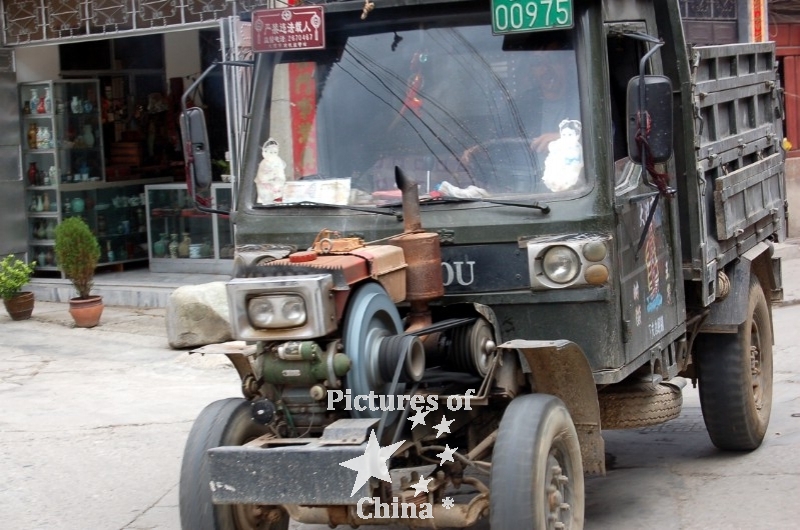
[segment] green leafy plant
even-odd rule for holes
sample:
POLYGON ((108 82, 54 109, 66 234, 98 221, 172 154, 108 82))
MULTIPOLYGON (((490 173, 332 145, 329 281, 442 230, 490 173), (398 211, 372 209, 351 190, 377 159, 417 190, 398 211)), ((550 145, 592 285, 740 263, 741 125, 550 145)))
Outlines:
POLYGON ((71 217, 66 219, 56 227, 55 236, 55 253, 58 266, 72 283, 78 294, 78 298, 85 299, 89 297, 93 285, 94 271, 97 266, 101 252, 99 243, 84 220, 79 217, 71 217))
POLYGON ((34 261, 27 265, 24 261, 17 259, 14 255, 10 254, 0 262, 0 297, 6 300, 10 299, 15 295, 20 292, 21 288, 28 283, 34 271, 36 262, 34 261))

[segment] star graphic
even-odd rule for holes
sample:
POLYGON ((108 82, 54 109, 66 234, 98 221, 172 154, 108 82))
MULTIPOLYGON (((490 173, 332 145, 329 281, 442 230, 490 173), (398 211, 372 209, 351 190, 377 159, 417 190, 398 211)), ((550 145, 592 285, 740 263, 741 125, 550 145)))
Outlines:
POLYGON ((446 420, 446 416, 443 416, 440 423, 433 428, 437 431, 436 438, 438 438, 444 433, 451 433, 449 426, 453 423, 454 420, 446 420))
POLYGON ((449 448, 449 445, 446 444, 444 451, 436 455, 436 456, 440 458, 441 460, 439 465, 443 465, 443 463, 447 461, 454 462, 453 453, 459 448, 449 448))
POLYGON ((372 429, 365 451, 363 455, 340 463, 339 465, 358 472, 351 495, 351 498, 359 488, 368 481, 371 476, 391 483, 392 481, 386 465, 386 460, 388 460, 404 441, 400 441, 392 445, 381 448, 374 432, 372 429))
POLYGON ((442 499, 442 504, 444 508, 449 510, 450 509, 454 506, 454 501, 455 500, 450 497, 446 497, 442 499))
POLYGON ((412 487, 415 491, 415 497, 423 493, 428 493, 428 483, 432 481, 432 478, 424 479, 421 475, 417 484, 412 485, 412 487))
POLYGON ((424 411, 419 409, 414 416, 407 419, 412 422, 412 430, 419 424, 426 425, 425 421, 425 417, 431 410, 424 411))

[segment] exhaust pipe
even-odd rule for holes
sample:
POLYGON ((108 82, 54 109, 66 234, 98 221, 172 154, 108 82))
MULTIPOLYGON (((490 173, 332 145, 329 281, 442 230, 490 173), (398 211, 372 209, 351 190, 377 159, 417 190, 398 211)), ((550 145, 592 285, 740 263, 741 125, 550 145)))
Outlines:
POLYGON ((421 218, 419 204, 419 193, 417 183, 412 179, 408 178, 398 166, 395 166, 395 178, 397 187, 402 191, 402 206, 404 225, 404 232, 409 233, 417 232, 422 230, 421 218))
MULTIPOLYGON (((428 303, 444 295, 440 243, 438 234, 423 231, 419 204, 419 193, 417 183, 412 179, 407 177, 397 165, 395 171, 396 184, 402 193, 402 202, 404 225, 404 233, 390 240, 391 244, 402 247, 407 265, 406 274, 407 293, 406 300, 410 303, 409 325, 405 332, 413 331, 429 326, 432 321, 428 303)), ((422 337, 427 349, 430 340, 436 337, 422 337)))

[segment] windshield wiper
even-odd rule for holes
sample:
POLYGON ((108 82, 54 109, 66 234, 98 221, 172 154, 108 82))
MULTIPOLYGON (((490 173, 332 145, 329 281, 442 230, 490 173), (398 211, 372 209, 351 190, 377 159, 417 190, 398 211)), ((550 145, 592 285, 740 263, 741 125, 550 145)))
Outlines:
POLYGON ((315 207, 324 207, 329 208, 342 209, 393 216, 399 221, 403 220, 402 212, 394 209, 389 209, 377 207, 357 206, 332 204, 309 201, 297 201, 299 202, 264 204, 257 204, 252 207, 259 209, 268 209, 286 207, 308 206, 315 207))
POLYGON ((439 202, 451 202, 453 203, 464 202, 487 203, 508 206, 512 206, 524 208, 529 208, 541 210, 543 214, 548 214, 551 210, 549 206, 538 201, 526 202, 521 202, 482 198, 471 198, 447 196, 443 196, 427 201, 432 203, 439 202))

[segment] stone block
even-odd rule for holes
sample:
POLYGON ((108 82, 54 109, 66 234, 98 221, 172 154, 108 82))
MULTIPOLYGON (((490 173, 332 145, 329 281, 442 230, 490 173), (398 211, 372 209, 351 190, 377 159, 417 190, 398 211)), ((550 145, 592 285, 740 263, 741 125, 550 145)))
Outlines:
POLYGON ((166 310, 166 320, 167 336, 170 347, 177 349, 188 348, 229 341, 231 337, 225 282, 220 281, 202 284, 182 286, 174 290, 168 300, 166 310))

